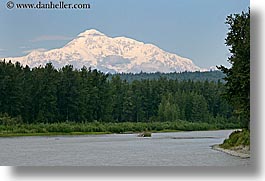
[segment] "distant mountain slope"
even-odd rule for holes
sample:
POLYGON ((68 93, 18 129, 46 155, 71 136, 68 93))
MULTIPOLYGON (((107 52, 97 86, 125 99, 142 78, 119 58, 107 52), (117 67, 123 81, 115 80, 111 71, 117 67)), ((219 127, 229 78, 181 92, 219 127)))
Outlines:
POLYGON ((56 68, 60 68, 67 64, 71 64, 76 68, 82 68, 84 65, 93 69, 97 69, 104 72, 117 73, 129 73, 150 72, 166 72, 200 71, 204 71, 207 69, 202 69, 194 64, 190 59, 184 58, 172 53, 169 53, 152 44, 148 44, 124 37, 114 37, 116 38, 109 37, 96 30, 92 29, 79 34, 79 35, 67 44, 64 47, 47 51, 34 51, 27 55, 22 57, 10 57, 5 59, 14 62, 18 61, 24 65, 28 65, 31 67, 35 67, 40 65, 44 65, 51 61, 56 68))

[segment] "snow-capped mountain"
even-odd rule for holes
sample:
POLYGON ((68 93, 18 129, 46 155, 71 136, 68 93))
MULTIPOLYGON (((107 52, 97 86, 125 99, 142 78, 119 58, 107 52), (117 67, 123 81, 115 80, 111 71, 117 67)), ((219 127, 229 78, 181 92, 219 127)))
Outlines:
POLYGON ((6 60, 10 60, 14 62, 18 61, 24 65, 28 65, 31 67, 35 67, 40 65, 44 65, 49 62, 52 62, 55 67, 58 68, 71 63, 75 68, 80 68, 84 66, 94 68, 104 72, 122 72, 127 73, 129 72, 136 73, 141 71, 146 72, 164 72, 197 71, 204 70, 197 66, 189 59, 180 57, 178 55, 166 52, 154 45, 148 44, 124 37, 111 38, 96 30, 92 29, 79 34, 78 36, 63 47, 58 49, 54 49, 47 51, 34 51, 25 56, 21 57, 6 58, 6 60))

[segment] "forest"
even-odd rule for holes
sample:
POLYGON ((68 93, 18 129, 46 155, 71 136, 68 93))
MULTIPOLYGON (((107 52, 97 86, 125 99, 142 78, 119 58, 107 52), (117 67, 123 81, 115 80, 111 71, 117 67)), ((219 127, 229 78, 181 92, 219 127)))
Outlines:
MULTIPOLYGON (((122 80, 127 80, 129 83, 135 80, 144 80, 148 79, 151 80, 156 79, 156 80, 162 77, 164 77, 168 79, 177 79, 180 81, 186 80, 186 81, 190 80, 197 81, 207 81, 205 80, 217 82, 219 81, 224 82, 225 75, 223 72, 219 71, 209 70, 211 71, 202 72, 198 71, 194 72, 189 72, 187 71, 183 72, 179 72, 161 73, 162 72, 150 73, 143 72, 137 73, 120 73, 118 74, 122 80)), ((116 74, 110 74, 108 78, 110 79, 113 77, 111 76, 116 76, 116 74)))
MULTIPOLYGON (((184 124, 189 125, 185 130, 201 129, 198 125, 208 125, 203 129, 237 128, 242 126, 240 122, 233 114, 233 109, 223 97, 222 93, 225 87, 222 80, 214 81, 209 81, 202 76, 201 80, 195 81, 191 79, 183 80, 177 78, 173 79, 161 76, 156 79, 144 79, 130 81, 121 78, 119 74, 110 76, 99 71, 84 67, 80 70, 74 69, 72 65, 67 65, 57 70, 51 63, 35 68, 20 65, 18 62, 14 64, 3 60, 0 64, 0 131, 6 130, 7 128, 11 131, 21 125, 57 125, 61 123, 71 125, 90 124, 125 126, 121 123, 135 123, 144 127, 138 130, 151 129, 152 125, 164 125, 163 130, 178 129, 178 125, 184 124), (171 129, 168 125, 172 124, 171 129)), ((114 131, 107 129, 93 129, 89 132, 105 131, 114 132, 125 132, 123 131, 114 131)), ((133 131, 128 129, 124 131, 133 131)))

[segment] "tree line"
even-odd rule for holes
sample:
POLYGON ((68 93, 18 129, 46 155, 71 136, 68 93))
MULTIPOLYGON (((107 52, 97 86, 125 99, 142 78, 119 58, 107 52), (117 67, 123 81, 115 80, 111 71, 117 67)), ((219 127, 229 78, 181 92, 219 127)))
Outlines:
MULTIPOLYGON (((217 82, 220 81, 224 83, 225 81, 222 79, 225 78, 225 74, 222 72, 218 70, 209 70, 211 71, 201 72, 200 71, 192 72, 187 71, 181 72, 177 72, 163 73, 159 72, 151 73, 144 72, 136 73, 120 73, 118 74, 122 80, 126 80, 131 83, 132 82, 135 80, 142 80, 147 79, 151 80, 154 79, 158 79, 162 77, 166 77, 168 79, 177 79, 180 81, 185 81, 183 80, 189 81, 187 80, 200 81, 207 81, 205 80, 217 82)), ((110 74, 108 78, 111 80, 112 76, 116 76, 116 74, 110 74)))
POLYGON ((32 68, 16 63, 7 62, 4 60, 0 62, 0 116, 7 115, 14 118, 19 118, 24 123, 50 123, 73 122, 79 123, 96 122, 114 122, 118 123, 127 122, 161 122, 176 121, 180 120, 199 123, 204 122, 215 124, 223 124, 237 121, 233 114, 233 109, 221 95, 225 87, 223 81, 201 81, 170 79, 163 77, 156 79, 149 79, 135 80, 129 82, 118 75, 113 75, 109 79, 109 75, 96 70, 84 67, 80 70, 74 69, 72 65, 67 65, 58 70, 49 62, 43 67, 32 68))

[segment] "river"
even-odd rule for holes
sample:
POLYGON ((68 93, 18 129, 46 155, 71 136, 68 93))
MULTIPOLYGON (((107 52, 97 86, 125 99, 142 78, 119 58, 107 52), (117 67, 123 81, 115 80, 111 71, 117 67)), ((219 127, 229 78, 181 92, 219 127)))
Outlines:
POLYGON ((153 133, 151 138, 145 138, 137 137, 137 134, 118 134, 98 135, 76 136, 46 136, 24 137, 0 138, 0 165, 11 166, 245 166, 250 165, 250 159, 245 159, 233 156, 211 149, 212 145, 222 143, 224 139, 228 137, 232 130, 222 130, 218 131, 201 131, 185 132, 163 133, 153 133))

